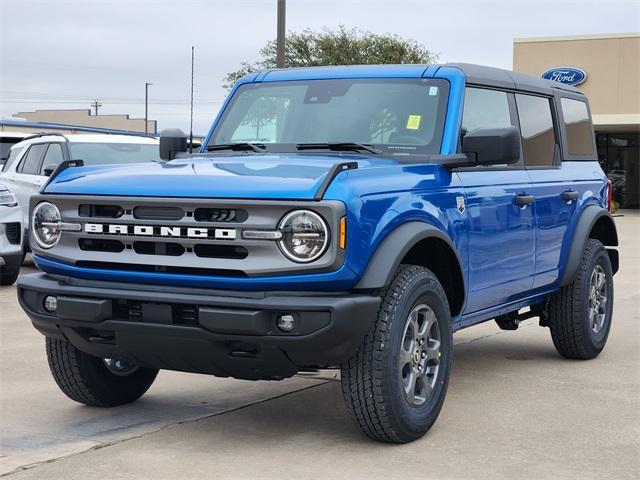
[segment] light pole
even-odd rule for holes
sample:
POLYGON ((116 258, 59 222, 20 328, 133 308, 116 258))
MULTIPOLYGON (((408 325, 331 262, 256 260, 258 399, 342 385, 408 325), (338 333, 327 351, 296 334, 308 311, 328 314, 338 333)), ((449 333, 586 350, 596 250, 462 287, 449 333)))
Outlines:
POLYGON ((153 84, 146 82, 145 83, 145 134, 148 133, 148 87, 153 84))
POLYGON ((285 21, 286 5, 286 0, 277 0, 277 28, 276 51, 276 68, 285 68, 285 41, 286 25, 285 21))

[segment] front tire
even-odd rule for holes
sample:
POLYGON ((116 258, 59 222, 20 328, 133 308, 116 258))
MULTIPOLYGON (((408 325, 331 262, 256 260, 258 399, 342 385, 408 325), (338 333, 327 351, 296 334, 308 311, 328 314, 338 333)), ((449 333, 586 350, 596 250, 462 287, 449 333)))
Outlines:
POLYGON ((135 401, 145 393, 155 380, 158 370, 126 365, 121 360, 97 358, 80 351, 67 341, 46 337, 46 349, 50 369, 55 381, 62 392, 74 401, 90 406, 111 407, 125 404, 135 401))
POLYGON ((372 439, 396 443, 405 443, 418 439, 426 433, 436 420, 446 395, 452 358, 451 316, 445 292, 433 273, 424 267, 408 265, 402 265, 388 288, 381 292, 382 300, 378 315, 372 330, 348 362, 342 365, 342 390, 348 411, 363 432, 372 439))
POLYGON ((572 359, 591 359, 597 356, 605 346, 610 331, 613 309, 613 274, 610 260, 605 248, 599 240, 587 239, 580 263, 573 281, 550 298, 548 305, 548 321, 553 342, 560 355, 572 359))

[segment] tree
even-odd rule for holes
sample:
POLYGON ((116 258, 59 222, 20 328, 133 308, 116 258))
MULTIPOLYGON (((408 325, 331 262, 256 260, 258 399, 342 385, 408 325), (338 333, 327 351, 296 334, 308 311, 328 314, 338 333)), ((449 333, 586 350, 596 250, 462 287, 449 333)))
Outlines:
MULTIPOLYGON (((287 67, 300 67, 334 65, 369 64, 432 64, 438 56, 413 39, 403 39, 397 35, 387 34, 380 35, 354 28, 349 29, 342 25, 335 30, 325 29, 319 32, 307 29, 299 33, 289 32, 285 44, 285 63, 287 67)), ((271 40, 259 52, 261 58, 253 63, 243 62, 241 68, 228 74, 223 80, 223 86, 230 90, 238 79, 246 74, 263 69, 276 68, 276 40, 271 40)))

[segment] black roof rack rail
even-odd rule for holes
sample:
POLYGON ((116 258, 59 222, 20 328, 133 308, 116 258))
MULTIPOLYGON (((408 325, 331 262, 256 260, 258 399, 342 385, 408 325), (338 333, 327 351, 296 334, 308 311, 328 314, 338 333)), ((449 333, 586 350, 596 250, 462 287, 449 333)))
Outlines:
POLYGON ((65 141, 69 141, 65 134, 60 133, 56 132, 40 132, 23 138, 21 141, 23 141, 44 136, 59 136, 64 137, 65 141))
POLYGON ((320 201, 337 175, 343 171, 358 168, 358 164, 355 160, 350 162, 341 162, 333 164, 328 171, 319 187, 314 196, 314 201, 320 201))

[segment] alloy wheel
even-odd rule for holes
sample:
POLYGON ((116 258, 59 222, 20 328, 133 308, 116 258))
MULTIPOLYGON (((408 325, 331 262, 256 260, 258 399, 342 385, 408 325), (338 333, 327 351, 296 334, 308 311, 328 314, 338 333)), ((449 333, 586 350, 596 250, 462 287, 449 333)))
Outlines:
POLYGON ((411 311, 406 321, 399 356, 401 380, 405 398, 410 405, 419 406, 425 403, 430 397, 436 385, 441 361, 441 337, 436 315, 432 308, 424 304, 420 304, 411 311))
POLYGON ((592 335, 598 335, 604 326, 607 312, 607 295, 608 291, 605 270, 598 264, 596 264, 591 274, 589 286, 589 325, 592 335))

